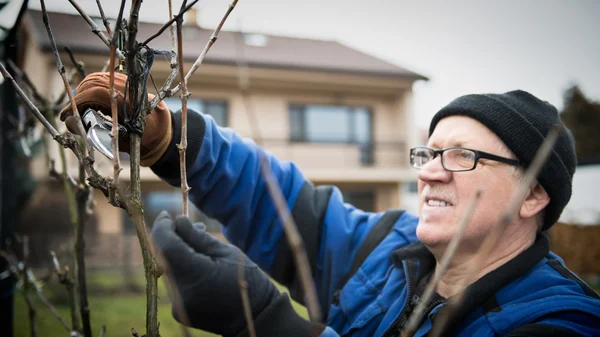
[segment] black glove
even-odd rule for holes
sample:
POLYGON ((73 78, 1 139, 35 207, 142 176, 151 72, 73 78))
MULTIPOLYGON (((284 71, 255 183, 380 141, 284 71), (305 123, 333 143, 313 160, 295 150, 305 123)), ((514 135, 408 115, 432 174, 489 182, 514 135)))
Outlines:
MULTIPOLYGON (((279 291, 263 272, 242 252, 235 246, 221 242, 205 231, 205 227, 198 224, 193 225, 187 217, 178 217, 174 222, 167 212, 162 211, 153 223, 152 236, 157 248, 161 251, 169 265, 172 276, 181 296, 190 326, 225 336, 247 335, 246 324, 238 279, 239 263, 243 263, 245 279, 248 284, 248 295, 257 334, 261 336, 312 336, 310 323, 297 315, 294 311, 287 295, 280 295, 279 291)), ((177 321, 183 322, 173 307, 173 315, 177 321)))

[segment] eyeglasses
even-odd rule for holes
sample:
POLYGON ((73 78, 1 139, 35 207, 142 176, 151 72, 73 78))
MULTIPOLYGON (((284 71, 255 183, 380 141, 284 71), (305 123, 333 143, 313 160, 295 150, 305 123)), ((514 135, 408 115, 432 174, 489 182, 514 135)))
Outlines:
POLYGON ((420 169, 426 164, 434 159, 438 154, 441 155, 441 160, 443 168, 448 171, 457 172, 469 171, 475 169, 476 166, 479 159, 487 159, 500 162, 514 166, 521 166, 518 160, 511 159, 495 155, 481 151, 458 147, 449 148, 437 150, 426 147, 415 147, 410 150, 410 163, 413 168, 420 169))

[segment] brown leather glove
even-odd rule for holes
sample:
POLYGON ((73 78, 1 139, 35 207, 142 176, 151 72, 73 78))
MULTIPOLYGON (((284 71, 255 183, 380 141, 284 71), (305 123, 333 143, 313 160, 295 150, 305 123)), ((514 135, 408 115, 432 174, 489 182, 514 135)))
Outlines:
MULTIPOLYGON (((156 162, 160 158, 167 148, 172 138, 171 115, 166 103, 161 101, 145 119, 146 124, 141 141, 140 157, 142 166, 150 166, 156 162)), ((87 76, 78 86, 74 97, 79 113, 82 114, 89 108, 100 111, 105 115, 111 117, 111 99, 109 91, 109 73, 92 73, 87 76)), ((123 102, 124 98, 123 94, 127 78, 125 74, 115 73, 115 89, 118 93, 117 100, 119 122, 123 123, 124 119, 123 102)), ((60 120, 63 121, 71 132, 77 133, 76 122, 70 103, 60 112, 60 120)), ((129 137, 125 137, 119 140, 119 149, 120 151, 129 153, 130 145, 129 137)), ((129 100, 127 100, 126 105, 127 112, 130 113, 131 107, 129 100)), ((151 101, 155 95, 148 93, 148 100, 151 101)))

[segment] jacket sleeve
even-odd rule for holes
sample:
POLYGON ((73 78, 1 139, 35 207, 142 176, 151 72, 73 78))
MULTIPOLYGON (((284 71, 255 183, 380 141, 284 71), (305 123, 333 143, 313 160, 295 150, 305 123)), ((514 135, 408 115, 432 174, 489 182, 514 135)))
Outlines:
MULTIPOLYGON (((224 226, 224 232, 229 241, 238 246, 254 261, 277 281, 288 287, 293 298, 303 304, 303 295, 298 284, 295 264, 276 211, 260 171, 260 158, 264 156, 281 189, 304 242, 321 307, 329 308, 333 294, 349 270, 352 259, 369 230, 382 214, 365 212, 345 203, 341 193, 337 188, 329 186, 315 186, 305 179, 301 171, 293 163, 279 160, 248 139, 243 139, 230 129, 217 126, 211 117, 188 111, 188 148, 187 167, 188 183, 191 187, 190 200, 207 215, 220 221, 224 226)), ((179 155, 175 145, 179 142, 181 121, 179 114, 173 114, 173 138, 168 150, 152 168, 157 175, 174 186, 180 186, 179 155)))
POLYGON ((542 319, 530 324, 524 325, 516 329, 504 337, 539 337, 562 336, 569 337, 598 336, 600 333, 600 323, 597 318, 582 312, 558 312, 547 316, 542 319))

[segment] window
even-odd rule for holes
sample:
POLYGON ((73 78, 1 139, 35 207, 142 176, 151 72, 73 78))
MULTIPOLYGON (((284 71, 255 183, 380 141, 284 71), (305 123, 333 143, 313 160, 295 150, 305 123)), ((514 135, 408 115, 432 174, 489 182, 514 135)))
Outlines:
POLYGON ((369 212, 375 212, 375 194, 374 190, 369 189, 361 190, 343 190, 342 188, 342 193, 345 203, 349 203, 359 209, 369 212))
MULTIPOLYGON (((228 123, 227 114, 227 102, 224 100, 209 100, 193 99, 189 99, 187 103, 187 108, 203 114, 211 115, 217 124, 217 125, 225 127, 228 123)), ((171 111, 177 111, 181 110, 181 100, 178 98, 167 98, 163 100, 171 111)))
POLYGON ((418 182, 416 181, 412 181, 408 183, 408 192, 410 193, 414 193, 414 194, 418 193, 418 182))
POLYGON ((301 142, 323 142, 344 143, 367 144, 371 143, 372 137, 372 113, 368 108, 364 107, 333 106, 323 105, 296 105, 294 104, 289 106, 290 124, 290 136, 292 141, 301 142))

